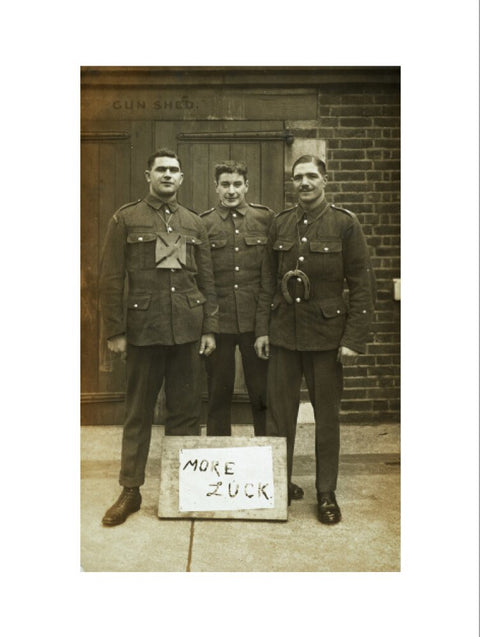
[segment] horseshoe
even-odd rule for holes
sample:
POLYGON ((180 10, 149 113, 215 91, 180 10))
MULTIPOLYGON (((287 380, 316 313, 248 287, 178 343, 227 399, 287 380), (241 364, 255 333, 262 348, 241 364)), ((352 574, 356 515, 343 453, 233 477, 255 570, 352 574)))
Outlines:
POLYGON ((288 290, 288 283, 291 278, 300 278, 304 286, 304 300, 308 300, 310 296, 310 282, 308 276, 302 271, 298 269, 294 269, 286 272, 282 279, 281 288, 282 294, 288 304, 293 304, 293 300, 288 290))

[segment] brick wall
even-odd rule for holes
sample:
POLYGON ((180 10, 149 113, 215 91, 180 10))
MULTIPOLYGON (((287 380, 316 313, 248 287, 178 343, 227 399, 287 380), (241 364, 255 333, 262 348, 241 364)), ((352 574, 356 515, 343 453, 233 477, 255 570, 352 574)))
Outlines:
MULTIPOLYGON (((400 417, 400 302, 393 300, 393 278, 400 278, 400 95, 398 89, 368 87, 355 89, 349 86, 318 90, 318 117, 316 122, 288 122, 287 127, 294 131, 295 137, 316 138, 326 140, 326 157, 329 176, 327 194, 333 202, 356 213, 362 225, 370 248, 377 281, 377 297, 376 314, 366 355, 359 357, 357 364, 344 367, 345 387, 342 405, 342 423, 367 422, 397 422, 400 417)), ((289 174, 286 175, 287 206, 294 202, 289 174)))

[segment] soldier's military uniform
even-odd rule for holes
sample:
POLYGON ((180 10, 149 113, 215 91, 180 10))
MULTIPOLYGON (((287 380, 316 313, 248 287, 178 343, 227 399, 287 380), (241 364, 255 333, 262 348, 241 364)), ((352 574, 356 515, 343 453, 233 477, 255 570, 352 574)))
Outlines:
POLYGON ((201 403, 199 341, 202 334, 215 333, 219 326, 210 252, 206 231, 200 218, 193 212, 173 201, 166 204, 150 192, 144 199, 128 204, 115 213, 109 224, 103 253, 100 282, 101 305, 106 338, 127 334, 127 358, 126 413, 123 436, 120 484, 126 487, 140 486, 144 481, 145 466, 148 454, 156 397, 164 379, 167 411, 165 434, 198 435, 201 403), (126 313, 124 307, 124 288, 126 275, 128 286, 126 313))
POLYGON ((338 347, 345 346, 360 353, 365 351, 374 304, 374 281, 368 249, 359 221, 353 213, 331 205, 322 197, 317 207, 307 213, 300 204, 277 215, 272 224, 268 242, 269 268, 271 275, 271 306, 263 301, 258 309, 260 324, 266 325, 270 314, 268 331, 271 345, 267 395, 268 410, 267 435, 287 436, 288 476, 291 480, 296 423, 299 405, 301 379, 304 374, 314 411, 316 427, 316 492, 335 492, 338 470, 339 442, 339 414, 341 393, 343 385, 342 366, 337 360, 338 347), (344 297, 344 282, 348 285, 348 303, 344 297))
POLYGON ((255 435, 265 435, 266 409, 266 384, 267 362, 257 357, 254 349, 255 337, 259 335, 256 323, 257 304, 262 297, 268 305, 269 300, 266 273, 262 266, 269 230, 274 214, 267 206, 244 203, 237 208, 229 208, 219 205, 200 215, 207 231, 212 257, 216 291, 219 308, 219 331, 215 351, 205 362, 207 370, 209 397, 207 428, 208 435, 231 435, 231 402, 234 388, 235 366, 235 349, 238 344, 241 354, 247 388, 251 404, 255 435))

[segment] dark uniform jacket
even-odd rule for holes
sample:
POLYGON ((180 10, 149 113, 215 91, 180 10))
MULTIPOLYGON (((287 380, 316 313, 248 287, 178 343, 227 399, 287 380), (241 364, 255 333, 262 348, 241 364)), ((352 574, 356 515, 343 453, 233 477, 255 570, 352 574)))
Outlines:
POLYGON ((267 207, 257 204, 245 204, 234 210, 220 205, 205 212, 201 216, 207 231, 212 258, 217 298, 219 306, 219 332, 235 334, 255 331, 257 301, 263 294, 267 303, 269 299, 267 288, 268 279, 262 265, 270 226, 275 213, 267 207))
POLYGON ((166 204, 150 193, 142 200, 128 204, 117 211, 109 223, 102 259, 100 282, 100 296, 104 326, 104 336, 108 338, 126 333, 128 342, 135 345, 166 345, 181 344, 198 340, 202 334, 218 332, 218 316, 210 253, 206 232, 202 222, 196 214, 173 201, 166 204), (185 263, 173 268, 157 268, 155 264, 157 237, 179 233, 186 243, 184 249, 185 263), (126 318, 124 308, 124 286, 126 273, 128 282, 128 292, 126 318), (168 224, 172 229, 172 233, 165 232, 168 224))
POLYGON ((331 350, 343 345, 359 352, 364 352, 373 312, 374 296, 374 279, 367 245, 359 222, 353 213, 328 204, 324 197, 317 207, 306 215, 300 204, 277 215, 272 224, 268 242, 268 267, 271 277, 271 293, 270 306, 264 303, 259 308, 260 320, 270 338, 271 343, 291 350, 312 351, 331 350), (295 276, 290 279, 287 289, 293 303, 288 303, 282 291, 282 280, 285 273, 298 267, 310 280, 310 299, 304 300, 305 287, 300 277, 295 276), (349 289, 348 306, 343 294, 345 280, 349 289), (267 330, 269 314, 271 324, 267 330))

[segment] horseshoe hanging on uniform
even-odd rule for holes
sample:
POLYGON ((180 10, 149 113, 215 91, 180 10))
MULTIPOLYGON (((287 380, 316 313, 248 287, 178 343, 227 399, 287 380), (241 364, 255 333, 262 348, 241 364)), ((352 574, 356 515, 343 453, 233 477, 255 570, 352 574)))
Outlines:
POLYGON ((304 300, 308 300, 310 296, 310 282, 308 276, 302 271, 298 269, 294 269, 286 272, 282 278, 281 287, 282 294, 288 304, 293 304, 293 299, 290 294, 288 290, 288 283, 291 278, 300 278, 304 286, 304 294, 303 296, 304 300))

